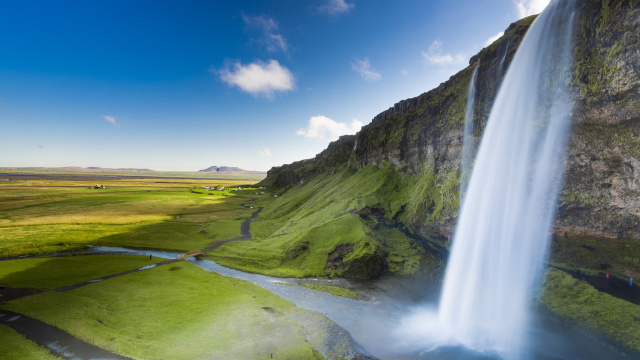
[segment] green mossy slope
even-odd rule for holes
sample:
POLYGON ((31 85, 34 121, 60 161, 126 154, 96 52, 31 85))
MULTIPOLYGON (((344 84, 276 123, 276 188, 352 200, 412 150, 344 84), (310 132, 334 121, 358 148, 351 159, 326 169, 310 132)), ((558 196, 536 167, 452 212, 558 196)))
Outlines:
POLYGON ((322 355, 310 344, 326 336, 307 329, 298 322, 298 318, 316 317, 264 289, 247 282, 208 272, 185 261, 173 266, 164 266, 103 281, 67 292, 49 292, 4 303, 2 307, 36 318, 56 326, 85 341, 121 355, 141 359, 323 359, 322 355))
POLYGON ((562 319, 583 329, 604 336, 619 345, 640 354, 640 306, 612 296, 606 293, 600 292, 586 282, 575 279, 570 275, 560 270, 550 269, 547 274, 540 300, 545 307, 562 319))
POLYGON ((454 211, 458 208, 457 173, 447 174, 452 179, 444 186, 435 184, 436 174, 429 168, 418 175, 401 174, 390 163, 381 167, 369 166, 357 171, 347 167, 331 176, 318 176, 302 184, 289 186, 273 203, 266 207, 252 226, 252 235, 260 241, 229 243, 206 256, 220 264, 244 270, 277 276, 306 277, 319 277, 336 276, 354 278, 370 278, 379 276, 383 271, 406 276, 428 275, 431 279, 437 279, 443 265, 442 260, 427 250, 435 249, 435 245, 416 240, 414 230, 404 225, 405 220, 422 218, 425 223, 433 222, 444 211, 454 211))

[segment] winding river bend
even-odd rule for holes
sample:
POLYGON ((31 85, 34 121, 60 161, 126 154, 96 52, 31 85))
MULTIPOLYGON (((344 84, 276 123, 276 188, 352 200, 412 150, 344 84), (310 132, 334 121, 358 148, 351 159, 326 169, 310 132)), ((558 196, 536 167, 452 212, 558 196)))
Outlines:
MULTIPOLYGON (((436 308, 440 289, 435 287, 426 289, 422 281, 390 277, 369 281, 276 278, 259 274, 248 273, 222 266, 212 261, 190 258, 186 260, 201 268, 225 276, 247 281, 264 288, 300 307, 323 314, 348 332, 359 345, 361 352, 383 359, 501 359, 495 355, 470 351, 460 347, 439 347, 430 351, 408 352, 403 346, 402 338, 395 335, 398 320, 411 311, 418 310, 424 307, 424 298, 431 299, 431 307, 436 308), (365 300, 355 300, 309 289, 298 284, 302 282, 314 282, 337 285, 347 287, 365 296, 365 300), (282 286, 283 282, 294 286, 282 286)), ((625 359, 624 355, 597 341, 543 315, 536 311, 533 321, 526 334, 531 341, 522 351, 527 359, 625 359)), ((109 247, 90 247, 96 252, 148 255, 169 259, 177 259, 180 254, 163 251, 143 250, 109 247)))

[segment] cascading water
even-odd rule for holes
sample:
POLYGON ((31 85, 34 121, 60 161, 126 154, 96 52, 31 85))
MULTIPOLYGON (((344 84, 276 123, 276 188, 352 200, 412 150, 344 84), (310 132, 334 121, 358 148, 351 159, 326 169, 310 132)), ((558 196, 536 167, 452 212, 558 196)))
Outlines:
POLYGON ((507 41, 504 53, 498 65, 497 74, 496 78, 499 79, 500 79, 504 70, 504 68, 503 70, 505 60, 508 53, 509 46, 509 42, 507 41))
POLYGON ((531 26, 517 51, 494 103, 477 156, 457 226, 442 293, 438 316, 439 323, 446 327, 454 341, 473 349, 498 352, 509 357, 516 357, 523 341, 522 336, 526 324, 533 288, 541 272, 547 251, 556 202, 562 175, 562 158, 568 131, 570 107, 567 84, 572 51, 573 21, 575 14, 575 0, 553 1, 531 26))
POLYGON ((576 9, 575 0, 558 0, 551 2, 533 23, 521 43, 500 87, 477 154, 457 225, 437 314, 432 311, 419 310, 403 320, 396 334, 402 336, 410 345, 422 338, 422 349, 446 345, 463 346, 477 351, 496 353, 505 358, 517 358, 521 356, 534 288, 541 274, 546 256, 557 196, 562 178, 562 159, 568 131, 570 107, 568 81, 572 53, 573 21, 576 9))
POLYGON ((479 61, 474 70, 471 78, 467 96, 463 134, 463 143, 461 163, 460 199, 460 203, 462 204, 471 173, 475 150, 473 134, 473 112, 475 93, 475 86, 477 74, 480 65, 479 61))

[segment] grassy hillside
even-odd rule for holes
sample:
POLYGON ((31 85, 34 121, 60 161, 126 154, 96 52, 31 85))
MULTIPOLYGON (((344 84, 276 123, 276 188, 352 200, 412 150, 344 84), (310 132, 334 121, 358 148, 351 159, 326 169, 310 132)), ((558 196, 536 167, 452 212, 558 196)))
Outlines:
MULTIPOLYGON (((319 328, 307 329, 295 319, 308 317, 314 319, 318 316, 295 306, 264 289, 245 281, 225 277, 200 269, 186 261, 172 266, 164 266, 103 281, 67 292, 49 292, 21 299, 3 303, 2 307, 28 315, 58 327, 85 341, 118 354, 139 359, 270 359, 323 359, 311 343, 326 341, 327 334, 322 334, 319 328)), ((12 345, 20 342, 9 338, 12 345)), ((37 351, 28 348, 22 351, 37 351)), ((0 327, 1 335, 5 330, 0 327)))
POLYGON ((623 347, 633 350, 636 354, 640 354, 640 306, 599 291, 585 281, 581 281, 562 271, 551 268, 547 273, 540 300, 543 305, 562 319, 572 324, 576 324, 579 328, 606 338, 623 347))
POLYGON ((426 275, 436 280, 442 268, 442 262, 435 254, 439 249, 429 241, 416 241, 414 229, 402 225, 410 218, 426 217, 425 221, 433 221, 441 212, 457 210, 458 201, 456 172, 448 175, 451 179, 446 186, 437 186, 433 183, 437 175, 430 169, 426 169, 420 174, 400 174, 395 167, 388 164, 382 167, 369 166, 357 171, 347 167, 332 175, 318 176, 300 184, 277 190, 281 196, 263 210, 258 219, 252 226, 252 235, 260 241, 228 244, 209 254, 209 258, 221 264, 247 271, 264 273, 277 276, 315 277, 338 276, 356 278, 369 278, 378 276, 383 272, 411 276, 426 275))

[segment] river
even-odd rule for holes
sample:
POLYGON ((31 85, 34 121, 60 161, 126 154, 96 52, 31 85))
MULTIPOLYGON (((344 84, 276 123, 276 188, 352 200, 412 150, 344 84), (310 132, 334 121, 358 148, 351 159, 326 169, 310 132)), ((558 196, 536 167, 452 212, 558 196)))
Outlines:
MULTIPOLYGON (((420 349, 408 348, 403 343, 401 336, 396 335, 399 320, 412 311, 419 311, 425 307, 436 309, 440 287, 430 286, 421 281, 388 276, 377 280, 363 281, 316 279, 300 279, 278 278, 258 274, 248 273, 222 266, 212 261, 190 258, 186 260, 203 269, 226 276, 247 281, 264 288, 300 307, 322 314, 350 333, 354 340, 362 346, 362 352, 383 359, 470 359, 501 359, 496 354, 469 351, 463 348, 443 345, 435 348, 420 349), (365 300, 355 300, 309 289, 298 284, 313 282, 350 288, 364 296, 365 300), (283 286, 283 282, 293 286, 283 286)), ((522 359, 625 359, 624 355, 612 349, 596 338, 582 334, 567 326, 544 315, 534 309, 535 316, 527 332, 528 341, 522 351, 522 359)), ((147 255, 174 260, 180 254, 171 252, 150 250, 140 250, 111 247, 91 247, 91 251, 102 252, 147 255)))

